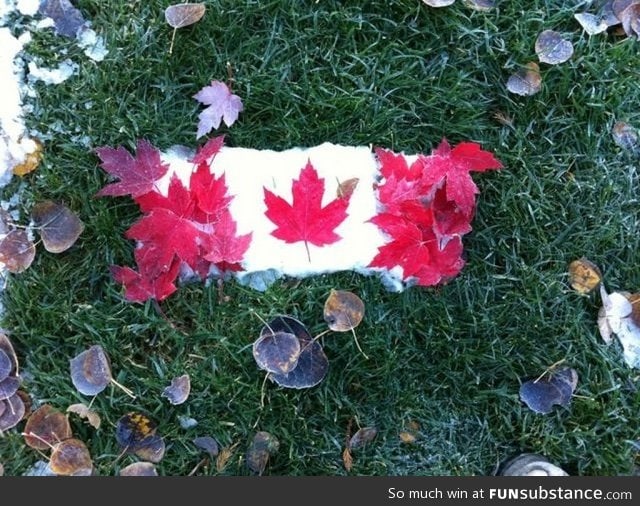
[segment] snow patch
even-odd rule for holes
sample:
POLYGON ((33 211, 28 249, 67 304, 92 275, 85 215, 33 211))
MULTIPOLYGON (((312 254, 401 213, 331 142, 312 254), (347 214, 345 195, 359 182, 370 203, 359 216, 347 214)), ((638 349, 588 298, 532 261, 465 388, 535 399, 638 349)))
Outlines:
POLYGON ((28 64, 29 74, 29 79, 42 81, 46 84, 59 84, 63 82, 73 75, 79 68, 78 64, 69 59, 66 59, 54 68, 49 68, 39 67, 35 62, 31 62, 28 64))

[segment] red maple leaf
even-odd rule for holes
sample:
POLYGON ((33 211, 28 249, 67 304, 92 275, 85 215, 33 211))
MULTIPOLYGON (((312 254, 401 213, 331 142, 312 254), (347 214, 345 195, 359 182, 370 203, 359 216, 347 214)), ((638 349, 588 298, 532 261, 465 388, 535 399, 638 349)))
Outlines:
POLYGON ((168 270, 172 264, 175 256, 191 266, 195 265, 200 252, 199 240, 202 233, 195 223, 176 214, 171 210, 160 208, 155 208, 149 213, 144 216, 130 227, 125 234, 127 238, 140 241, 144 245, 150 245, 142 262, 137 262, 142 272, 155 272, 168 270))
POLYGON ((125 298, 130 301, 137 302, 144 302, 150 298, 160 301, 164 299, 177 290, 174 282, 179 272, 180 262, 176 259, 171 265, 169 269, 156 276, 151 276, 147 273, 143 272, 137 272, 129 267, 111 266, 110 271, 115 281, 123 284, 125 288, 125 298))
POLYGON ((308 257, 310 262, 309 243, 320 247, 337 242, 341 237, 333 230, 346 219, 350 195, 336 198, 323 207, 322 202, 325 189, 324 179, 319 177, 313 166, 309 160, 305 167, 301 170, 299 179, 293 179, 292 190, 293 199, 291 204, 281 197, 264 188, 264 200, 267 207, 265 214, 277 227, 271 234, 275 237, 287 243, 304 242, 308 257))
POLYGON ((203 223, 215 221, 220 214, 227 209, 233 197, 227 196, 227 188, 224 173, 217 179, 211 174, 210 169, 206 162, 200 162, 195 172, 191 175, 190 182, 190 189, 192 196, 201 212, 197 219, 203 223))
POLYGON ((168 188, 167 197, 155 191, 152 191, 140 196, 135 199, 143 213, 148 213, 156 209, 166 209, 183 218, 190 218, 193 214, 195 205, 189 192, 184 186, 179 177, 174 173, 171 177, 168 188))
POLYGON ((101 166, 107 173, 120 179, 120 181, 108 184, 97 193, 98 196, 118 196, 129 195, 137 197, 153 190, 156 181, 164 175, 169 168, 167 164, 162 163, 159 151, 147 141, 140 139, 137 144, 136 156, 134 158, 124 147, 113 148, 104 146, 96 149, 97 154, 101 160, 101 166))
POLYGON ((421 198, 425 196, 426 190, 421 180, 423 167, 423 163, 420 159, 416 159, 409 167, 405 158, 402 154, 397 154, 390 151, 377 148, 375 152, 380 164, 380 172, 384 179, 384 183, 377 186, 378 192, 378 200, 384 205, 387 212, 395 212, 397 205, 406 200, 421 198))
POLYGON ((422 178, 423 184, 435 188, 446 182, 446 194, 447 200, 455 202, 463 213, 470 216, 474 210, 475 202, 475 195, 480 192, 470 176, 470 171, 485 171, 489 169, 498 169, 503 167, 500 161, 496 159, 492 153, 482 150, 478 144, 471 142, 460 143, 453 150, 445 139, 429 157, 421 156, 424 167, 422 178))
POLYGON ((240 263, 251 242, 252 233, 238 236, 236 223, 233 219, 230 212, 226 211, 220 215, 219 219, 214 225, 213 232, 205 236, 203 247, 205 251, 204 259, 213 263, 222 271, 230 270, 235 271, 242 270, 240 263))
POLYGON ((193 159, 189 160, 194 164, 197 165, 204 162, 208 163, 209 159, 215 156, 219 152, 222 147, 224 143, 224 135, 221 135, 210 139, 203 145, 198 149, 196 154, 193 159))

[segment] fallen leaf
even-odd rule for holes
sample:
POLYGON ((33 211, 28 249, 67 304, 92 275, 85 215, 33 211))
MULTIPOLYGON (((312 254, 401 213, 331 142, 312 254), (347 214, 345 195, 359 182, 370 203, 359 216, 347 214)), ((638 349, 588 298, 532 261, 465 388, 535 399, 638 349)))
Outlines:
POLYGON ((355 294, 348 291, 332 289, 329 296, 326 300, 324 306, 324 319, 330 329, 339 332, 345 332, 350 331, 357 327, 361 322, 364 316, 365 306, 363 301, 355 294))
POLYGON ((261 336, 282 332, 292 334, 298 338, 301 351, 296 366, 289 373, 285 374, 270 373, 268 377, 282 387, 299 389, 312 387, 320 383, 328 371, 328 360, 320 343, 312 338, 304 324, 294 318, 287 316, 279 316, 270 321, 261 331, 261 336))
POLYGON ((96 429, 99 429, 101 424, 101 419, 98 414, 83 403, 77 403, 69 406, 66 411, 68 413, 73 413, 84 419, 86 419, 89 424, 96 429))
POLYGON ((124 147, 113 148, 106 146, 100 147, 95 150, 100 159, 103 170, 120 181, 109 183, 97 193, 97 196, 119 196, 130 195, 135 198, 150 192, 155 188, 156 181, 165 175, 170 165, 162 162, 159 150, 146 140, 140 139, 137 143, 136 154, 134 158, 124 147))
POLYGON ((4 350, 0 347, 0 382, 9 377, 13 369, 13 364, 10 358, 4 350))
POLYGON ((11 397, 0 401, 0 406, 2 406, 0 416, 0 434, 16 426, 24 417, 26 412, 25 409, 25 405, 21 397, 18 392, 11 397))
POLYGON ((163 438, 156 434, 153 434, 141 440, 133 450, 130 447, 127 451, 132 452, 138 457, 143 460, 154 463, 159 463, 165 455, 166 446, 163 438))
POLYGON ((292 203, 288 202, 283 198, 264 188, 264 202, 267 209, 264 215, 278 227, 270 233, 275 237, 287 243, 303 242, 310 262, 309 243, 319 247, 332 244, 340 240, 341 236, 334 231, 347 217, 347 209, 350 201, 349 197, 334 199, 323 206, 323 196, 325 192, 325 184, 324 179, 319 177, 317 172, 309 160, 306 165, 300 172, 299 178, 292 181, 292 203))
POLYGON ((464 0, 465 5, 479 11, 488 11, 495 7, 495 0, 464 0))
POLYGON ((21 381, 19 377, 11 376, 7 376, 4 380, 0 381, 0 400, 5 400, 11 397, 16 394, 20 386, 21 381))
POLYGON ((10 231, 15 230, 15 225, 12 217, 10 213, 5 210, 0 208, 0 235, 7 235, 10 231))
POLYGON ((139 449, 144 448, 147 443, 154 443, 156 439, 150 439, 156 434, 157 424, 147 416, 138 412, 129 412, 121 417, 117 422, 116 427, 116 440, 118 444, 128 452, 133 453, 139 449))
POLYGON ((352 468, 353 464, 353 458, 350 451, 348 447, 346 447, 343 452, 342 455, 343 464, 347 472, 350 472, 352 468))
POLYGON ((262 369, 275 374, 286 374, 293 370, 297 365, 301 350, 300 341, 295 335, 287 332, 276 332, 261 335, 254 343, 252 349, 254 358, 258 366, 262 369))
POLYGON ((568 406, 570 402, 578 381, 578 376, 576 370, 569 368, 564 368, 551 373, 545 377, 527 381, 522 384, 520 388, 520 398, 532 411, 542 414, 547 414, 552 411, 554 405, 568 406))
POLYGON ((219 446, 215 438, 208 436, 201 436, 193 439, 193 444, 198 448, 204 451, 209 454, 211 458, 216 457, 219 453, 219 446))
POLYGON ((586 31, 588 35, 594 35, 599 34, 604 32, 608 29, 609 25, 606 20, 599 16, 593 14, 585 13, 575 13, 574 17, 585 31, 586 31))
POLYGON ((538 65, 534 62, 528 62, 524 68, 520 69, 515 73, 510 76, 507 82, 507 89, 512 93, 524 96, 530 96, 539 92, 542 85, 542 80, 538 65))
POLYGON ((359 178, 350 178, 339 183, 336 194, 337 197, 341 199, 345 198, 349 198, 355 190, 359 182, 359 178))
POLYGON ((569 265, 569 281, 572 288, 580 294, 587 294, 597 288, 602 280, 602 275, 600 270, 594 263, 583 257, 573 261, 569 265))
POLYGON ((422 0, 424 1, 422 2, 431 7, 444 7, 452 5, 455 1, 456 0, 422 0))
POLYGON ((349 440, 348 448, 351 450, 357 449, 362 447, 373 440, 377 434, 377 429, 374 427, 361 427, 349 440))
POLYGON ((638 0, 614 0, 611 2, 607 2, 611 4, 610 8, 613 14, 621 23, 624 11, 634 4, 638 3, 638 0))
POLYGON ((640 368, 640 294, 630 294, 618 292, 613 292, 608 295, 605 289, 601 284, 600 292, 606 319, 608 325, 607 329, 615 334, 623 348, 623 358, 628 366, 634 368, 640 368))
POLYGON ((627 123, 622 121, 618 121, 614 125, 612 129, 613 141, 621 148, 628 151, 635 152, 639 150, 640 142, 637 130, 627 123))
POLYGON ((562 63, 570 59, 573 54, 573 46, 570 41, 564 39, 560 33, 552 30, 545 30, 538 35, 535 44, 535 51, 538 56, 540 62, 553 65, 562 63))
POLYGON ((604 342, 608 345, 613 341, 613 332, 609 324, 604 306, 599 308, 597 319, 597 324, 600 335, 604 342))
POLYGON ((54 445, 50 458, 49 467, 55 474, 63 476, 90 476, 93 471, 93 463, 89 451, 84 442, 74 438, 70 438, 54 445))
POLYGON ((162 393, 162 396, 167 398, 171 404, 176 405, 184 403, 188 397, 191 390, 190 377, 187 373, 171 380, 171 384, 164 389, 162 393))
POLYGON ((216 468, 217 472, 221 473, 225 468, 228 462, 233 455, 236 447, 239 445, 239 441, 231 446, 222 448, 217 457, 216 462, 216 468))
POLYGON ((35 226, 38 230, 44 246, 46 250, 52 253, 60 253, 65 251, 73 245, 84 230, 84 224, 67 206, 50 201, 44 201, 35 205, 32 211, 32 219, 35 226))
POLYGON ((93 345, 70 360, 70 370, 72 382, 77 390, 84 395, 93 396, 98 394, 103 391, 112 380, 112 377, 109 359, 101 345, 93 345))
POLYGON ((262 475, 270 458, 279 448, 279 443, 277 439, 267 431, 260 431, 255 434, 251 443, 246 453, 246 463, 249 469, 259 475, 262 475))
POLYGON ((156 467, 153 463, 147 462, 137 462, 128 465, 123 468, 119 471, 119 476, 158 476, 157 472, 156 467))
POLYGON ((173 28, 180 28, 194 24, 204 16, 206 8, 204 3, 184 3, 171 5, 166 8, 164 13, 166 22, 173 28))
POLYGON ((30 447, 39 450, 49 450, 55 444, 72 437, 72 431, 67 416, 62 413, 49 404, 44 404, 30 414, 25 425, 23 436, 26 444, 30 447))
POLYGON ((399 434, 400 439, 403 443, 410 444, 415 442, 416 440, 416 435, 410 432, 405 431, 401 431, 399 434))
POLYGON ((568 474, 561 468, 551 463, 545 458, 536 454, 524 453, 506 462, 503 466, 499 474, 502 476, 532 476, 536 477, 545 476, 568 476, 568 474))
POLYGON ((37 169, 42 159, 43 147, 42 143, 38 139, 33 139, 35 144, 35 148, 32 152, 28 153, 24 161, 18 165, 14 166, 12 170, 13 174, 21 177, 37 169))
POLYGON ((88 25, 81 12, 68 0, 43 0, 40 4, 38 11, 43 17, 52 19, 54 23, 54 29, 57 34, 72 38, 76 38, 80 30, 88 25))
POLYGON ((11 364, 10 372, 8 376, 19 376, 19 370, 17 356, 10 340, 7 335, 0 331, 0 348, 5 354, 9 360, 11 364))
POLYGON ((243 111, 244 107, 241 98, 237 95, 232 93, 227 85, 220 81, 213 80, 209 86, 205 86, 193 97, 202 104, 208 106, 205 110, 200 113, 197 134, 198 139, 213 129, 218 129, 222 120, 229 127, 237 120, 239 113, 243 111))
POLYGON ((4 264, 5 268, 12 273, 21 273, 31 266, 36 254, 36 249, 34 244, 29 237, 25 230, 11 230, 4 238, 0 239, 0 263, 4 264))

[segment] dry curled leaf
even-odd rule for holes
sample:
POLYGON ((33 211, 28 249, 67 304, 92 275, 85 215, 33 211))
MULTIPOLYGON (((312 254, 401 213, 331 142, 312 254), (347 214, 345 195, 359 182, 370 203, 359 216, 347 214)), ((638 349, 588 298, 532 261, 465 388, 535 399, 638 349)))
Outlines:
POLYGON ((535 51, 539 58, 540 62, 553 65, 562 63, 570 59, 574 50, 571 42, 563 38, 561 34, 552 30, 545 30, 538 35, 535 44, 535 51))
POLYGON ((587 13, 575 13, 574 17, 585 31, 586 31, 588 35, 594 35, 602 33, 608 29, 609 25, 606 20, 599 16, 593 14, 587 13))
POLYGON ((18 176, 23 176, 37 169, 42 159, 42 155, 43 147, 42 143, 38 139, 33 139, 35 146, 33 151, 28 154, 23 162, 13 167, 13 173, 18 176))
POLYGON ((530 96, 539 92, 542 85, 542 78, 539 70, 539 66, 534 62, 530 62, 510 76, 507 82, 507 89, 512 93, 524 96, 530 96))
POLYGON ((96 429, 99 429, 101 424, 101 419, 98 414, 83 403, 77 403, 69 406, 66 411, 68 413, 73 413, 77 415, 81 418, 86 419, 89 424, 96 429))
POLYGON ((221 449, 216 459, 216 469, 219 473, 223 471, 231 457, 232 457, 236 447, 238 446, 239 442, 236 443, 229 447, 225 447, 221 449))
POLYGON ((72 381, 76 389, 84 395, 94 396, 103 391, 112 380, 110 364, 109 359, 101 345, 93 345, 70 360, 70 372, 72 381))
POLYGON ((62 253, 68 249, 73 245, 84 230, 84 224, 67 206, 51 201, 44 201, 35 205, 32 211, 32 219, 35 226, 39 231, 44 246, 47 251, 53 253, 62 253))
POLYGON ((345 469, 348 472, 350 472, 352 468, 353 464, 353 458, 350 451, 348 447, 346 447, 343 452, 342 454, 342 458, 345 469))
POLYGON ((190 381, 190 377, 187 373, 178 377, 173 378, 170 385, 165 388, 162 393, 162 396, 167 398, 171 404, 178 405, 185 402, 189 395, 191 386, 190 381))
POLYGON ((193 444, 200 449, 208 453, 212 458, 217 456, 219 453, 219 446, 215 438, 208 436, 201 436, 193 439, 193 444))
POLYGON ((0 239, 0 263, 4 264, 5 268, 12 273, 21 273, 31 266, 36 254, 36 249, 34 244, 29 237, 26 231, 17 229, 11 231, 2 239, 0 239))
POLYGON ((376 437, 377 433, 377 429, 374 427, 361 427, 349 440, 348 448, 351 450, 357 449, 372 441, 376 437))
POLYGON ((359 182, 359 178, 351 178, 346 180, 339 183, 336 194, 337 198, 349 198, 355 190, 359 182))
POLYGON ((597 288, 602 280, 602 275, 600 270, 596 264, 583 257, 573 261, 569 265, 569 281, 572 288, 577 292, 581 294, 587 294, 597 288))

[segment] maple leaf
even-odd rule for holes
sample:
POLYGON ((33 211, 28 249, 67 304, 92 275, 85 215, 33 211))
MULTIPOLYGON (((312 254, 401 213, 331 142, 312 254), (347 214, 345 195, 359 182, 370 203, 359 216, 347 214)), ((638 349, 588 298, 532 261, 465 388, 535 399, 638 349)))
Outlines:
POLYGON ((252 233, 238 236, 236 223, 233 219, 230 212, 226 211, 220 215, 219 220, 215 223, 213 233, 207 235, 204 241, 203 247, 205 251, 204 259, 213 263, 222 271, 228 270, 235 271, 243 270, 240 265, 244 255, 248 248, 252 238, 252 233))
POLYGON ((206 223, 217 220, 218 215, 227 209, 232 199, 227 193, 227 188, 224 173, 217 180, 211 173, 209 167, 206 162, 200 162, 196 171, 191 175, 190 184, 190 190, 198 208, 205 215, 199 216, 199 221, 206 223))
POLYGON ((209 163, 209 159, 210 159, 216 155, 224 145, 224 135, 219 135, 221 136, 214 137, 210 139, 203 145, 198 149, 196 154, 193 159, 189 160, 191 162, 196 165, 203 163, 209 163))
POLYGON ((396 212, 399 204, 405 200, 416 199, 426 196, 427 190, 422 182, 423 163, 420 159, 416 159, 409 167, 405 158, 402 154, 396 154, 390 151, 377 148, 375 152, 380 164, 380 172, 384 179, 384 183, 377 186, 378 192, 378 200, 384 205, 387 212, 396 212))
POLYGON ((137 143, 136 157, 133 157, 124 147, 113 148, 105 146, 96 149, 97 154, 101 160, 101 166, 107 173, 120 179, 120 181, 108 184, 97 193, 98 196, 120 196, 129 195, 137 197, 153 190, 156 182, 160 178, 167 172, 169 166, 161 162, 160 152, 146 140, 141 139, 137 143))
POLYGON ((199 240, 202 232, 195 223, 178 215, 168 209, 154 208, 150 213, 144 216, 130 227, 125 234, 127 238, 150 244, 143 261, 138 263, 142 271, 156 272, 157 270, 162 271, 169 269, 173 262, 175 256, 184 261, 191 266, 195 264, 199 255, 199 240))
POLYGON ((463 213, 470 216, 473 211, 475 203, 475 195, 480 192, 468 172, 473 171, 485 171, 489 169, 498 169, 503 167, 500 161, 496 159, 492 153, 482 150, 478 144, 471 142, 460 143, 452 150, 445 138, 431 156, 421 156, 424 167, 422 182, 426 185, 436 188, 446 181, 446 192, 447 200, 455 202, 463 213))
POLYGON ((220 125, 222 119, 229 128, 237 119, 239 114, 243 109, 243 104, 241 98, 231 92, 226 84, 222 82, 213 80, 210 86, 204 86, 193 98, 205 105, 209 105, 206 109, 200 113, 197 134, 198 139, 207 133, 212 129, 217 129, 220 125))
POLYGON ((149 192, 140 196, 135 199, 143 213, 148 213, 156 209, 166 209, 171 211, 178 216, 185 218, 191 217, 195 206, 192 198, 189 192, 184 186, 178 176, 174 173, 171 177, 168 188, 167 197, 155 191, 149 192))
POLYGON ((150 276, 143 271, 137 272, 129 267, 111 266, 110 271, 115 281, 124 285, 125 289, 125 297, 128 301, 137 302, 144 302, 151 298, 161 301, 176 291, 176 287, 174 283, 179 271, 180 265, 180 261, 176 258, 172 263, 169 269, 156 276, 150 276))
POLYGON ((264 215, 278 227, 270 233, 275 237, 287 243, 292 243, 303 241, 310 261, 309 243, 320 247, 337 242, 341 237, 333 230, 346 219, 350 195, 336 198, 323 207, 322 201, 325 190, 324 178, 319 178, 314 166, 308 161, 305 167, 301 170, 299 178, 292 181, 292 191, 293 199, 291 204, 281 197, 264 188, 264 201, 268 209, 264 215))

